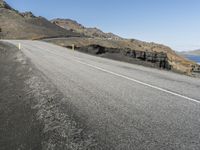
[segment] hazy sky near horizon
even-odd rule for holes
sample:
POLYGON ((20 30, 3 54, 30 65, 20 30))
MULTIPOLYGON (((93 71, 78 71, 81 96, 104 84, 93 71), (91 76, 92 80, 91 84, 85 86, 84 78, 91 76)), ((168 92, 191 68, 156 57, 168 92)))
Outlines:
POLYGON ((192 50, 200 48, 200 0, 56 0, 4 0, 16 9, 20 11, 32 11, 35 15, 44 17, 48 19, 59 18, 69 18, 77 21, 85 26, 90 27, 97 27, 106 32, 112 32, 126 38, 133 38, 150 42, 155 42, 167 45, 178 51, 185 50, 192 50))

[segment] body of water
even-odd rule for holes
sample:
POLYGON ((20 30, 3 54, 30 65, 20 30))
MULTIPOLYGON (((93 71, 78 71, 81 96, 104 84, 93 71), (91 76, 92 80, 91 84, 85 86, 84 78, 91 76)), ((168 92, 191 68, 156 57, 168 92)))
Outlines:
POLYGON ((200 63, 200 56, 192 55, 186 55, 185 57, 188 59, 198 63, 199 65, 200 63))

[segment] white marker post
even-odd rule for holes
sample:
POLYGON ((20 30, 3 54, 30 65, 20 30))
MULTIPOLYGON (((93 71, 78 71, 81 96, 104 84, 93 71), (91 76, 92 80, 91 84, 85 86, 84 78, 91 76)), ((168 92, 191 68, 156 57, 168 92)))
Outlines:
POLYGON ((21 50, 21 43, 19 43, 18 46, 19 50, 21 50))
POLYGON ((72 49, 74 52, 75 48, 75 45, 73 43, 72 45, 72 49))

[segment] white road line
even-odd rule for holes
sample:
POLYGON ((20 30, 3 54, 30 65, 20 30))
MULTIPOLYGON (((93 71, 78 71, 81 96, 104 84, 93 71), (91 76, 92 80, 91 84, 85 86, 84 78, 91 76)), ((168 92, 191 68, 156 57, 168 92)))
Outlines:
POLYGON ((199 104, 200 104, 200 100, 194 99, 180 94, 164 89, 150 84, 146 83, 143 82, 129 77, 107 70, 100 67, 95 66, 84 62, 83 61, 82 62, 80 58, 76 57, 74 57, 74 61, 75 61, 84 65, 88 66, 92 68, 94 68, 101 71, 114 75, 119 77, 124 78, 128 80, 132 81, 145 86, 158 90, 169 94, 183 98, 193 102, 195 102, 199 104))

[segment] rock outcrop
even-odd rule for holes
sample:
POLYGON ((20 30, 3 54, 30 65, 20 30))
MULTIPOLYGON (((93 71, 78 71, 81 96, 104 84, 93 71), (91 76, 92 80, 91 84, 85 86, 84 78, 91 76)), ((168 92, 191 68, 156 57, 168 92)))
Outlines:
POLYGON ((110 54, 118 54, 122 56, 122 60, 123 58, 123 56, 130 57, 130 58, 138 60, 148 62, 146 63, 151 63, 151 67, 152 65, 158 68, 167 69, 165 70, 170 70, 171 68, 170 64, 168 62, 168 58, 166 54, 162 52, 153 52, 132 50, 128 48, 124 49, 113 48, 103 47, 99 45, 88 45, 90 46, 80 47, 76 47, 77 50, 88 53, 96 55, 103 55, 107 53, 110 54))
POLYGON ((22 16, 26 18, 36 18, 36 16, 33 16, 35 15, 31 12, 25 12, 20 14, 22 15, 22 16))

